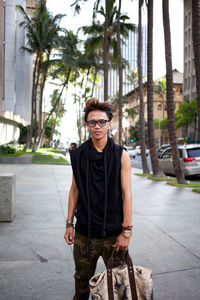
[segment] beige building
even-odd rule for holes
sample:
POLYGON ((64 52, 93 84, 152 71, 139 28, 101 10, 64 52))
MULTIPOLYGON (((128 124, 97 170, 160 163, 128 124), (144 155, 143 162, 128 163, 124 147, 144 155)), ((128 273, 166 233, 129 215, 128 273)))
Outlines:
MULTIPOLYGON (((130 126, 134 126, 139 119, 140 102, 139 91, 138 87, 127 94, 126 96, 128 103, 124 104, 123 111, 123 139, 128 140, 128 144, 130 144, 130 139, 129 132, 130 126), (131 107, 137 114, 134 119, 127 117, 126 109, 130 109, 131 107)), ((161 120, 167 117, 166 95, 162 96, 154 92, 154 119, 161 120)), ((177 110, 182 102, 183 101, 182 96, 182 92, 183 74, 179 72, 175 69, 173 72, 174 94, 175 110, 177 110)), ((157 145, 162 144, 169 143, 168 130, 163 130, 155 129, 155 136, 157 145)), ((119 110, 115 109, 114 117, 112 123, 112 128, 116 142, 118 142, 118 131, 118 111, 119 110)), ((144 102, 144 112, 145 120, 147 123, 147 82, 143 84, 144 102)), ((177 130, 177 138, 180 138, 181 136, 180 130, 177 130)), ((154 83, 156 84, 159 79, 154 83)), ((165 79, 165 75, 163 78, 165 79)))

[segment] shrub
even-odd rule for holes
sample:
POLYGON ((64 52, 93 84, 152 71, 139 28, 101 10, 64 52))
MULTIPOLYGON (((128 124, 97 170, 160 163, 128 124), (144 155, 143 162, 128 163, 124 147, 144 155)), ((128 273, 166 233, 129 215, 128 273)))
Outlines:
POLYGON ((8 145, 1 145, 0 148, 0 154, 12 154, 16 153, 16 149, 8 145))

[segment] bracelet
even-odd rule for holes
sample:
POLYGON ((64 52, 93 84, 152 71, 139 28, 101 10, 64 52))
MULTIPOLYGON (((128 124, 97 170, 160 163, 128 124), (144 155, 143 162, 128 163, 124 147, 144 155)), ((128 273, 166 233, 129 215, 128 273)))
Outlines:
POLYGON ((66 219, 66 228, 73 227, 74 229, 73 219, 70 220, 66 219))
POLYGON ((126 230, 132 230, 133 225, 128 225, 126 226, 122 224, 122 228, 126 230))
POLYGON ((132 235, 132 230, 129 230, 123 229, 121 234, 125 237, 128 238, 130 238, 132 235))
POLYGON ((72 223, 67 223, 66 226, 66 228, 70 228, 70 227, 74 228, 74 224, 72 223))

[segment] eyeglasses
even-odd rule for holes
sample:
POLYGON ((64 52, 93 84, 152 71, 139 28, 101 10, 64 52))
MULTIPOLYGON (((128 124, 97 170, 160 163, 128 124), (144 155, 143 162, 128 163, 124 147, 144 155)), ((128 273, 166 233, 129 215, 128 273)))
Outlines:
POLYGON ((93 120, 90 120, 85 123, 87 123, 89 127, 95 127, 97 123, 99 126, 100 127, 104 127, 105 126, 108 121, 109 123, 109 120, 101 119, 97 121, 93 120))

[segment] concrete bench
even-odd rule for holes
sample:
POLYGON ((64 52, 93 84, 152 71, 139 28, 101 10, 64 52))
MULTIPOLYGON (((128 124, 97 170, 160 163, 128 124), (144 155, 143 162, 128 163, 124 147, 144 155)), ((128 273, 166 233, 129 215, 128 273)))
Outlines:
POLYGON ((0 173, 0 221, 12 221, 14 217, 15 213, 15 204, 16 180, 16 176, 17 175, 13 174, 0 173))

